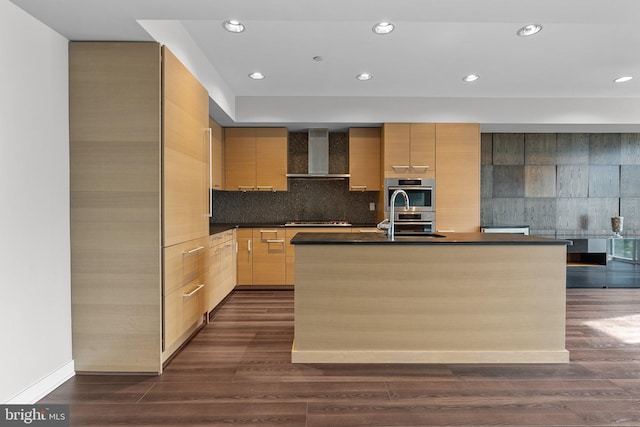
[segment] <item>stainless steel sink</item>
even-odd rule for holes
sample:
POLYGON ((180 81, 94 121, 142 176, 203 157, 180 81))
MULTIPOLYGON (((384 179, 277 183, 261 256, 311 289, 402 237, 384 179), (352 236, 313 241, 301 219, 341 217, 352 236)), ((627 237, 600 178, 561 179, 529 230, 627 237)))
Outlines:
POLYGON ((395 239, 414 239, 418 240, 422 239, 441 238, 443 238, 447 236, 435 233, 428 233, 426 234, 404 235, 395 235, 395 239))

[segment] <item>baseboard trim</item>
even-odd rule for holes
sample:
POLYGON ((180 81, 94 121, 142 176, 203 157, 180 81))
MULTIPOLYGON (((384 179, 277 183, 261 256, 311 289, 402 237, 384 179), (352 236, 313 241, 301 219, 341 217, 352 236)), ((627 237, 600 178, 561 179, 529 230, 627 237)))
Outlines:
POLYGON ((21 404, 28 405, 36 403, 45 396, 54 390, 66 381, 75 375, 74 361, 72 359, 71 361, 62 366, 30 386, 25 390, 15 396, 5 403, 8 404, 21 404))

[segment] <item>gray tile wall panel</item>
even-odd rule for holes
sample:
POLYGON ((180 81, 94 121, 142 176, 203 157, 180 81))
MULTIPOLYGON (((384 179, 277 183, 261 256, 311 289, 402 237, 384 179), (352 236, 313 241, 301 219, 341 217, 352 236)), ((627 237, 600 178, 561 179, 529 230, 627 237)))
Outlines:
POLYGON ((524 197, 524 166, 493 166, 493 197, 524 197))
POLYGON ((581 133, 573 134, 562 133, 557 135, 557 148, 556 152, 557 162, 558 165, 573 165, 580 164, 584 165, 589 164, 589 134, 583 134, 581 133))
POLYGON ((493 134, 489 133, 482 133, 481 136, 481 165, 493 165, 493 134))
POLYGON ((556 230, 557 204, 557 198, 526 198, 524 207, 525 223, 531 227, 531 229, 542 230, 556 230))
POLYGON ((640 234, 640 198, 623 198, 620 202, 620 216, 624 217, 623 226, 623 232, 621 233, 623 236, 632 234, 636 235, 640 234))
POLYGON ((526 225, 524 213, 524 198, 493 198, 493 225, 499 226, 504 225, 526 225))
POLYGON ((502 133, 500 134, 493 134, 493 165, 524 165, 524 134, 520 133, 502 133))
POLYGON ((533 134, 525 134, 525 165, 556 165, 557 161, 557 134, 553 133, 545 133, 541 134, 535 133, 533 134))
POLYGON ((622 165, 620 175, 620 196, 624 198, 625 197, 640 197, 640 165, 622 165))
POLYGON ((493 225, 493 198, 482 198, 481 201, 480 218, 480 222, 481 226, 488 226, 493 225))
POLYGON ((625 133, 621 135, 621 165, 640 165, 640 133, 625 133))
POLYGON ((557 168, 557 197, 588 197, 589 181, 589 166, 585 165, 559 165, 557 168))
POLYGON ((620 134, 614 133, 608 134, 591 134, 589 141, 589 165, 621 165, 621 139, 620 134))
POLYGON ((589 227, 589 206, 587 198, 558 198, 556 212, 557 217, 556 224, 557 230, 570 231, 586 231, 589 227))
POLYGON ((607 233, 611 232, 611 218, 619 214, 619 198, 588 198, 589 212, 589 230, 594 232, 607 233))
POLYGON ((481 165, 481 197, 490 198, 493 194, 493 166, 489 165, 481 165))
POLYGON ((556 197, 556 166, 525 166, 525 197, 556 197))
POLYGON ((588 196, 593 198, 608 197, 619 197, 620 193, 620 166, 608 166, 590 165, 589 170, 589 189, 588 196))
POLYGON ((555 230, 544 230, 530 229, 530 234, 542 237, 551 238, 556 238, 556 234, 555 230))

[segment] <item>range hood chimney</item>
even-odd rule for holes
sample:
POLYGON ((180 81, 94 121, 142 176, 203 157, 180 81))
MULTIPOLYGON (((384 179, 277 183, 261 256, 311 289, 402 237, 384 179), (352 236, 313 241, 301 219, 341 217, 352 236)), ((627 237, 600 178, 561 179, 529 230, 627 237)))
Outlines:
POLYGON ((329 174, 329 140, 328 129, 315 128, 308 130, 308 173, 304 174, 287 174, 287 177, 296 178, 348 178, 350 174, 329 174))

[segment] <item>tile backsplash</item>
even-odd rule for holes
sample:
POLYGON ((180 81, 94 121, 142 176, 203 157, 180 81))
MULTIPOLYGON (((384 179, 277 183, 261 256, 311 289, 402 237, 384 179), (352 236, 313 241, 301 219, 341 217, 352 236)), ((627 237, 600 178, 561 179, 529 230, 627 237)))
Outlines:
MULTIPOLYGON (((377 201, 378 192, 349 192, 349 179, 295 179, 289 178, 288 192, 255 192, 213 191, 213 223, 284 223, 290 221, 321 221, 346 220, 355 224, 375 224, 377 214, 369 209, 370 204, 377 201)), ((307 173, 307 132, 293 132, 289 134, 288 155, 288 173, 307 173)), ((348 133, 329 133, 329 173, 348 173, 348 133)))
POLYGON ((374 224, 376 219, 375 212, 369 210, 369 204, 376 202, 377 192, 351 192, 348 187, 349 183, 348 179, 333 180, 323 179, 290 179, 288 192, 238 192, 214 191, 213 202, 213 222, 220 223, 284 223, 288 221, 315 221, 346 220, 355 224, 374 224))

